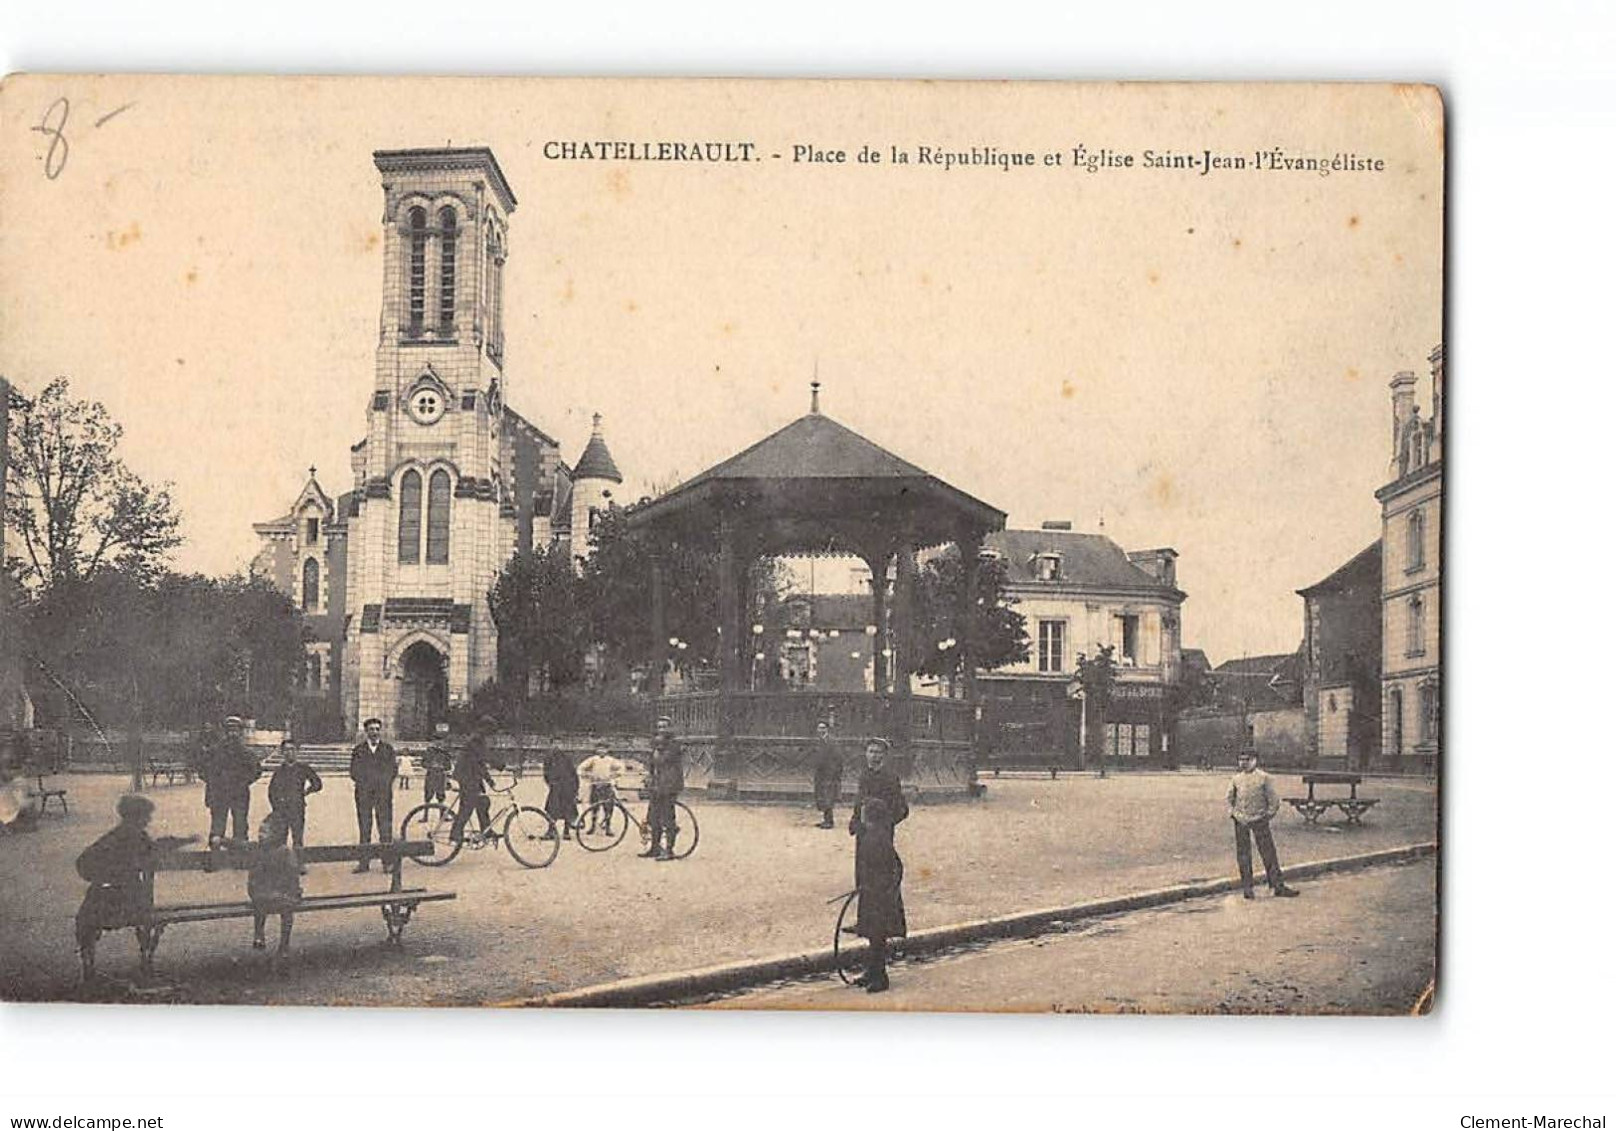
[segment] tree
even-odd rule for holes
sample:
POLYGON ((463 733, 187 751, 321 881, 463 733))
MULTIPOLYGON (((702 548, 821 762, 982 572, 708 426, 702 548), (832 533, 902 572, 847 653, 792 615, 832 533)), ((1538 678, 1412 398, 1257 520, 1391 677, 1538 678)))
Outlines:
POLYGON ((217 579, 168 573, 149 579, 108 567, 89 577, 65 579, 24 604, 25 648, 50 685, 73 697, 72 712, 87 711, 98 724, 138 731, 147 727, 188 728, 232 712, 278 722, 291 715, 304 659, 299 613, 284 596, 263 580, 217 579))
POLYGON ((584 605, 584 590, 566 546, 557 544, 541 550, 517 553, 501 572, 487 597, 490 611, 499 630, 502 682, 525 693, 531 673, 538 671, 547 686, 558 687, 576 682, 582 674, 584 657, 589 644, 589 621, 584 605))
POLYGON ((1108 731, 1107 725, 1116 670, 1113 645, 1104 645, 1091 656, 1079 654, 1076 665, 1077 681, 1083 692, 1086 735, 1085 761, 1092 766, 1097 766, 1101 777, 1107 776, 1105 754, 1108 731))
MULTIPOLYGON (((651 549, 642 539, 629 536, 625 522, 631 510, 613 508, 600 516, 591 537, 592 551, 583 568, 584 595, 589 614, 591 640, 604 646, 608 660, 624 668, 648 664, 658 643, 650 635, 651 549)), ((656 553, 661 565, 666 634, 688 645, 670 657, 683 669, 713 665, 719 652, 719 550, 715 541, 697 538, 657 544, 656 553)), ((765 558, 751 564, 748 586, 753 598, 745 617, 771 616, 786 588, 777 560, 765 558)))
POLYGON ((975 604, 968 625, 962 625, 960 611, 966 577, 958 547, 951 547, 928 561, 917 576, 914 628, 919 647, 914 671, 931 676, 958 677, 964 653, 962 646, 968 639, 977 668, 991 669, 1027 660, 1031 653, 1023 616, 1014 609, 1015 600, 1007 591, 1007 566, 1001 559, 984 557, 978 561, 975 604))
POLYGON ((147 483, 127 467, 117 453, 123 431, 101 404, 71 399, 67 378, 58 376, 32 402, 14 394, 11 408, 14 419, 8 458, 4 520, 17 545, 9 565, 27 589, 47 588, 76 579, 87 579, 106 569, 116 569, 133 578, 151 578, 180 541, 178 515, 167 487, 147 483))

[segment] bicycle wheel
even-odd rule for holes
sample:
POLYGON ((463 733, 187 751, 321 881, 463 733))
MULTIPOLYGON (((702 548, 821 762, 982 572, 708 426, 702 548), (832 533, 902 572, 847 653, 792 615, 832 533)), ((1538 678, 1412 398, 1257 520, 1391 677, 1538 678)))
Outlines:
POLYGON ((856 889, 840 899, 842 904, 833 929, 833 959, 836 973, 844 985, 854 985, 853 979, 848 976, 849 965, 845 960, 845 953, 842 946, 842 940, 850 911, 859 895, 856 889))
POLYGON ((446 865, 460 852, 461 845, 453 841, 450 835, 456 816, 455 811, 440 803, 433 802, 420 805, 407 812, 401 823, 399 837, 406 841, 430 841, 436 848, 431 856, 410 856, 414 862, 423 866, 434 867, 446 865))
POLYGON ((529 806, 517 806, 505 822, 502 834, 509 852, 514 859, 525 867, 534 869, 548 866, 559 852, 560 840, 553 820, 541 809, 529 806))
POLYGON ((614 800, 597 802, 591 805, 583 812, 576 827, 577 840, 581 847, 592 852, 604 851, 614 847, 622 841, 630 824, 630 819, 619 803, 614 800))
POLYGON ((675 841, 676 850, 673 855, 674 859, 685 859, 693 853, 699 840, 699 825, 693 812, 684 802, 676 802, 674 806, 676 823, 678 830, 675 841))

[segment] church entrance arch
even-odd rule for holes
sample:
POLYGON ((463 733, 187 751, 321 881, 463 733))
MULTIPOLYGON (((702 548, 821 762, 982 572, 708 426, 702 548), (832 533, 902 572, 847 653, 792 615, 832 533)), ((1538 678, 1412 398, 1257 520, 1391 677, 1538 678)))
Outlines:
POLYGON ((400 739, 428 739, 434 735, 436 724, 446 719, 448 702, 447 657, 431 643, 425 640, 418 640, 402 652, 398 662, 400 685, 394 731, 400 739))

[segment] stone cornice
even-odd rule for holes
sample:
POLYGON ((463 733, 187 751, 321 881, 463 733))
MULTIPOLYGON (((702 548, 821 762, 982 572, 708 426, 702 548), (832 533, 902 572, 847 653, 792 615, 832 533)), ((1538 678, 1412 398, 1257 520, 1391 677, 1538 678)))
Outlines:
POLYGON ((1425 483, 1434 478, 1440 478, 1443 463, 1438 459, 1380 488, 1375 494, 1377 500, 1384 504, 1389 499, 1403 492, 1425 483))
POLYGON ((383 175, 428 171, 465 171, 483 173, 506 212, 514 211, 518 202, 491 150, 485 146, 464 148, 432 148, 376 151, 373 155, 376 167, 383 175))

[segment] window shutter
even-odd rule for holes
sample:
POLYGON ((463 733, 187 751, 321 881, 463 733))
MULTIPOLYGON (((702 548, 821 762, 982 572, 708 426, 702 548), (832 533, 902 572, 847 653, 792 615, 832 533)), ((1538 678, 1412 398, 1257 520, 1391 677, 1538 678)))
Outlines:
POLYGON ((1159 613, 1150 610, 1140 616, 1140 627, 1142 635, 1141 646, 1141 664, 1153 666, 1161 663, 1161 625, 1159 613))

